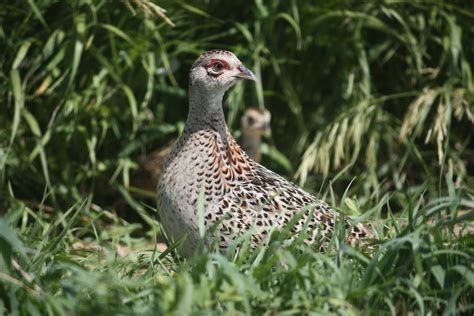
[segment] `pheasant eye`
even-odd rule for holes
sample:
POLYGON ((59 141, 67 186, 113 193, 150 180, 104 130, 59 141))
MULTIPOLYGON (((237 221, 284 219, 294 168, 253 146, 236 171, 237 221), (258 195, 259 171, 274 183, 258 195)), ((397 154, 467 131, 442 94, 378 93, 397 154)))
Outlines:
POLYGON ((229 64, 225 61, 220 59, 211 59, 207 65, 207 71, 209 75, 217 78, 223 74, 225 69, 230 69, 230 68, 229 64))
POLYGON ((217 71, 221 71, 224 67, 223 63, 219 62, 216 62, 214 65, 214 69, 217 71))

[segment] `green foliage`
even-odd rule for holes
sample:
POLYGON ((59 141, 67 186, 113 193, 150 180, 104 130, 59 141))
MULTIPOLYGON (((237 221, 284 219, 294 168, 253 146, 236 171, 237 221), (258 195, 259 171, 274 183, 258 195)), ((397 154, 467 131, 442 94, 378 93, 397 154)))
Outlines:
POLYGON ((345 111, 338 113, 336 119, 322 130, 316 132, 313 142, 306 150, 298 172, 303 182, 306 178, 308 171, 315 170, 328 174, 329 170, 361 162, 368 171, 368 180, 376 187, 382 178, 399 186, 407 183, 396 178, 407 177, 410 181, 410 172, 415 169, 425 170, 415 175, 430 177, 449 159, 453 159, 457 173, 464 180, 467 176, 462 156, 469 151, 474 120, 472 101, 473 85, 470 61, 474 55, 473 46, 467 40, 472 29, 466 26, 472 21, 472 11, 435 1, 430 5, 402 2, 391 5, 374 2, 360 6, 359 11, 336 10, 322 14, 314 23, 330 25, 335 21, 345 20, 342 29, 350 39, 341 50, 343 55, 337 57, 343 60, 352 60, 350 67, 338 67, 346 73, 338 82, 344 86, 337 88, 337 94, 344 98, 337 104, 346 104, 345 111), (422 155, 418 154, 421 149, 425 151, 422 155))
MULTIPOLYGON (((154 223, 145 236, 136 237, 141 225, 129 225, 112 213, 87 207, 87 203, 76 204, 62 215, 35 212, 27 207, 11 209, 6 220, 23 240, 22 245, 12 230, 1 234, 7 237, 4 244, 16 253, 12 266, 1 265, 0 298, 6 311, 23 314, 63 314, 73 311, 78 314, 167 314, 173 312, 180 315, 204 313, 259 314, 273 314, 279 312, 290 314, 310 312, 326 314, 365 314, 377 311, 387 314, 405 314, 409 311, 422 314, 443 312, 447 314, 472 313, 474 294, 473 237, 462 232, 453 233, 454 228, 461 223, 461 231, 470 228, 462 221, 472 219, 472 213, 459 220, 455 213, 459 208, 473 208, 474 201, 460 198, 458 189, 450 195, 432 201, 424 207, 422 191, 413 193, 405 209, 397 217, 375 225, 385 239, 371 255, 350 247, 336 239, 336 249, 324 255, 305 245, 302 237, 289 244, 285 240, 291 233, 291 227, 273 232, 269 241, 254 253, 244 246, 237 255, 232 250, 225 256, 205 250, 190 262, 181 262, 171 253, 162 253, 155 248, 157 227, 154 223), (390 230, 381 230, 384 222, 390 230), (28 257, 18 255, 28 250, 28 257), (429 221, 430 216, 436 216, 435 221, 429 221)), ((378 213, 384 207, 385 203, 375 206, 373 212, 378 213)), ((5 259, 5 249, 3 245, 1 251, 5 259)), ((248 242, 248 236, 243 238, 243 243, 248 242)))
POLYGON ((365 314, 380 310, 388 314, 421 313, 472 314, 474 293, 472 224, 474 204, 473 85, 471 64, 474 59, 474 1, 393 1, 232 1, 134 1, 80 0, 73 1, 31 0, 18 3, 0 2, 0 216, 0 312, 27 314, 116 314, 216 313, 247 314, 302 313, 365 314), (192 62, 202 51, 215 48, 231 49, 260 79, 256 85, 239 85, 228 94, 225 108, 230 126, 237 129, 239 113, 247 106, 264 106, 272 112, 272 139, 264 147, 264 164, 292 178, 292 169, 308 190, 329 195, 342 212, 372 220, 382 241, 373 254, 336 242, 335 252, 321 255, 297 241, 282 246, 285 230, 273 232, 272 241, 258 252, 221 255, 206 252, 189 262, 183 262, 170 251, 163 253, 155 249, 160 227, 131 184, 145 154, 168 143, 179 134, 187 112, 187 73, 192 62))

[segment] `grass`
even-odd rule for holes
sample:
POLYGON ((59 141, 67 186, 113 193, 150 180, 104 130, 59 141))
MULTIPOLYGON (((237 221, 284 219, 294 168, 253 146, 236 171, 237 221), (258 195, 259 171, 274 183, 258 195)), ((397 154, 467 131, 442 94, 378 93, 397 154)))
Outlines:
MULTIPOLYGON (((421 313, 470 314, 474 307, 472 303, 474 282, 472 225, 466 220, 472 220, 472 213, 455 214, 460 210, 472 209, 474 200, 460 198, 456 189, 452 195, 434 200, 424 206, 423 190, 411 194, 406 209, 384 221, 373 214, 372 221, 382 240, 373 252, 352 248, 336 239, 336 249, 328 253, 322 254, 306 246, 298 239, 288 244, 285 240, 291 228, 273 232, 268 244, 253 253, 244 248, 237 254, 231 251, 225 255, 206 251, 189 261, 183 261, 171 252, 156 249, 156 238, 159 227, 156 223, 140 237, 143 227, 139 224, 130 224, 112 213, 92 207, 86 201, 75 205, 61 215, 36 212, 25 206, 15 208, 0 222, 3 260, 0 287, 4 312, 24 314, 63 314, 72 312, 76 314, 215 314, 227 313, 236 314, 299 314, 307 312, 329 314, 369 314, 375 311, 390 314, 421 313)), ((378 215, 385 205, 380 204, 370 211, 378 215)))
POLYGON ((473 31, 474 5, 465 1, 327 1, 316 4, 311 1, 257 1, 247 4, 225 1, 88 1, 31 1, 18 4, 0 3, 0 249, 0 313, 5 314, 296 314, 418 314, 471 315, 474 309, 473 224, 474 195, 473 90, 471 63, 474 58, 473 31), (136 187, 140 168, 149 153, 173 140, 182 129, 187 110, 187 78, 189 66, 201 51, 214 48, 232 49, 260 79, 257 85, 239 85, 227 95, 225 107, 230 128, 235 131, 244 106, 267 107, 272 113, 273 137, 264 144, 264 164, 289 178, 299 181, 307 190, 325 198, 343 214, 371 222, 378 236, 374 250, 350 247, 344 243, 342 233, 334 237, 334 250, 322 254, 302 244, 300 238, 287 242, 292 229, 275 230, 266 244, 252 253, 245 246, 225 254, 205 249, 192 260, 183 260, 170 248, 164 250, 160 223, 156 219, 154 193, 136 187))

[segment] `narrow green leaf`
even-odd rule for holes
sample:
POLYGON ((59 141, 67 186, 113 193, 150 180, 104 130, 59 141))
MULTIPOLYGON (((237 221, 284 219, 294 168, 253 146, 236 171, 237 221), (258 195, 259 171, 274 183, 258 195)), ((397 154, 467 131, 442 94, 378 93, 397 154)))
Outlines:
POLYGON ((135 44, 133 40, 125 33, 121 30, 115 26, 110 24, 99 24, 99 26, 109 31, 119 37, 123 39, 132 46, 135 46, 135 44))
POLYGON ((73 82, 75 78, 80 62, 83 49, 83 44, 80 40, 76 40, 74 46, 74 50, 73 59, 70 76, 69 78, 68 89, 69 89, 73 82))
POLYGON ((445 275, 446 275, 445 271, 442 266, 438 265, 435 265, 431 267, 431 271, 438 283, 440 287, 441 288, 443 289, 444 288, 445 280, 445 275))
POLYGON ((45 28, 48 28, 48 26, 41 13, 36 4, 34 0, 27 0, 27 1, 30 6, 36 17, 41 23, 45 28))
POLYGON ((136 118, 138 114, 138 108, 136 99, 134 94, 132 90, 126 85, 121 85, 121 88, 127 97, 130 108, 133 118, 136 118))
POLYGON ((189 4, 180 2, 180 5, 185 9, 191 12, 206 18, 215 18, 206 12, 196 7, 189 4))
POLYGON ((261 145, 261 149, 263 154, 268 156, 282 167, 289 173, 292 174, 293 172, 293 168, 289 159, 281 152, 275 147, 273 146, 269 146, 268 144, 264 143, 262 144, 261 145))
POLYGON ((468 267, 460 265, 457 265, 453 267, 452 270, 456 271, 464 278, 468 281, 469 285, 469 286, 474 287, 474 274, 473 270, 468 268, 468 267))
POLYGON ((23 92, 21 86, 21 81, 19 72, 17 69, 13 69, 10 74, 10 79, 12 87, 14 98, 14 114, 12 126, 12 131, 10 137, 10 146, 12 145, 16 135, 20 121, 21 111, 24 105, 24 97, 23 92))
POLYGON ((24 59, 31 45, 31 41, 25 41, 21 46, 14 60, 12 67, 13 69, 17 69, 20 65, 24 59))
POLYGON ((296 36, 296 45, 297 49, 301 49, 302 37, 301 31, 300 27, 298 23, 292 16, 287 13, 280 13, 274 18, 277 19, 282 19, 288 22, 295 32, 296 36))
POLYGON ((47 162, 46 153, 42 141, 42 134, 38 123, 34 116, 28 111, 24 110, 22 114, 28 124, 28 125, 34 136, 36 136, 36 146, 30 155, 30 160, 33 160, 35 152, 39 152, 42 169, 45 180, 48 187, 51 187, 51 184, 49 175, 49 171, 47 162))
MULTIPOLYGON (((13 231, 7 223, 6 223, 4 219, 0 217, 0 238, 6 242, 1 245, 0 250, 4 255, 7 254, 9 258, 13 252, 17 252, 24 258, 26 258, 26 253, 22 241, 18 237, 14 230, 13 231)), ((11 263, 7 260, 7 264, 11 263)))
POLYGON ((38 123, 34 116, 27 110, 25 110, 22 112, 22 116, 24 117, 30 128, 30 129, 35 136, 40 137, 41 137, 41 133, 42 134, 38 123))

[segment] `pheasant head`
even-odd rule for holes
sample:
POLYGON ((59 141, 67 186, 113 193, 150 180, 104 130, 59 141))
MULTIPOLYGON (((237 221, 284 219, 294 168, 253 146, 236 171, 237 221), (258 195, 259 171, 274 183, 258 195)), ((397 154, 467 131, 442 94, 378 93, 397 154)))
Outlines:
POLYGON ((256 139, 260 139, 261 136, 269 135, 271 132, 270 122, 271 120, 271 115, 269 111, 265 109, 255 108, 249 108, 248 107, 241 118, 241 126, 243 134, 248 138, 256 139))
POLYGON ((190 71, 190 99, 191 103, 197 102, 206 104, 206 106, 212 108, 207 110, 212 110, 213 107, 220 107, 223 96, 228 89, 234 85, 240 80, 245 79, 252 80, 256 80, 255 75, 248 69, 241 62, 232 52, 221 50, 214 50, 203 53, 194 63, 190 71))

